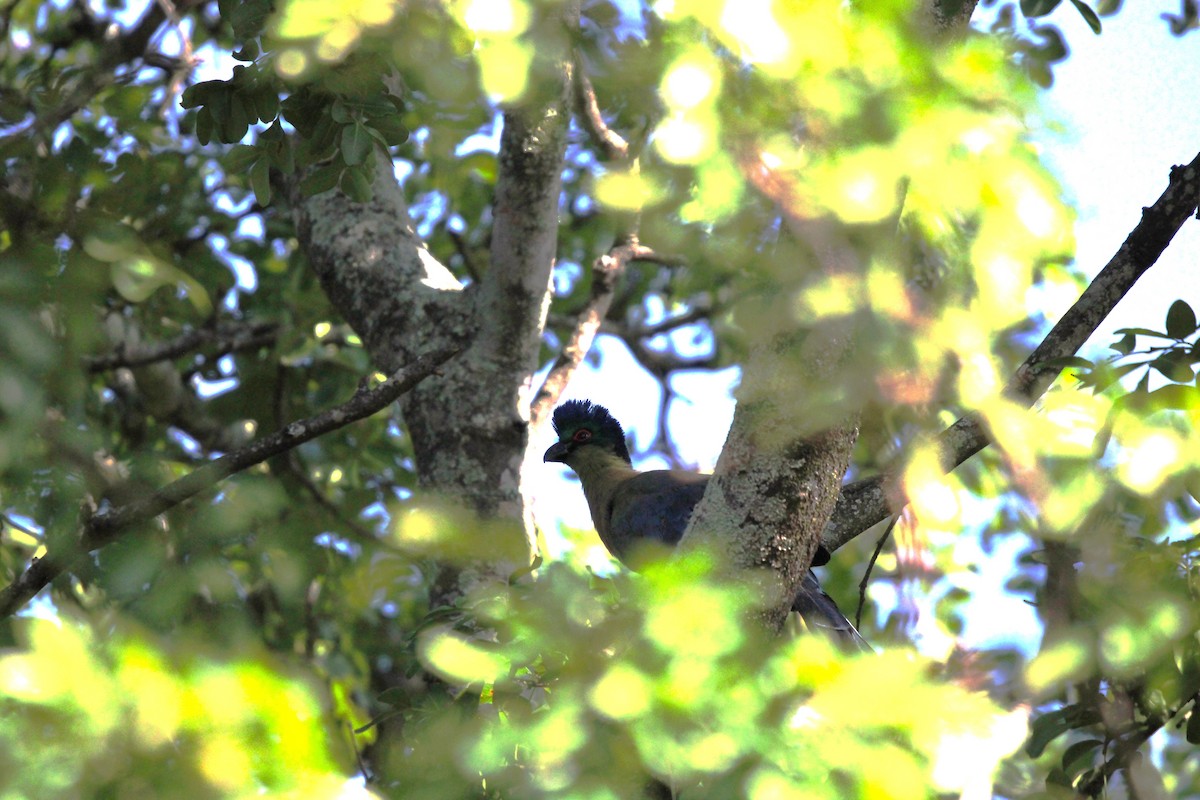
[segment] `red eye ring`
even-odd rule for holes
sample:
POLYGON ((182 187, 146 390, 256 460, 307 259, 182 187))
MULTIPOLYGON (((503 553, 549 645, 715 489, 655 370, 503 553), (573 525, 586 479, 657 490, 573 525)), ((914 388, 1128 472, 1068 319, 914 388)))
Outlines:
POLYGON ((586 429, 579 429, 572 437, 573 441, 581 443, 588 441, 592 436, 591 431, 586 429))

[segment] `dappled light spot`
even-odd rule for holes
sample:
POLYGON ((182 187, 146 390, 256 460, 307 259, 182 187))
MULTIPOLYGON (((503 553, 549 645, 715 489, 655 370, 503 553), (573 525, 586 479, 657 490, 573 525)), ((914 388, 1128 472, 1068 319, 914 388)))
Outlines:
POLYGON ((1178 470, 1182 455, 1181 443, 1177 435, 1170 431, 1150 429, 1122 441, 1122 451, 1118 458, 1118 474, 1123 482, 1137 493, 1148 494, 1156 490, 1164 481, 1178 470))
POLYGON ((695 163, 700 161, 713 151, 714 145, 713 137, 708 126, 698 120, 679 115, 674 115, 660 124, 655 133, 654 143, 659 152, 669 161, 676 163, 695 163))
POLYGON ((1036 696, 1084 675, 1092 663, 1088 647, 1081 641, 1074 639, 1063 639, 1044 647, 1025 668, 1025 679, 1036 696))
POLYGON ((683 110, 691 109, 712 98, 718 86, 719 75, 708 57, 699 56, 681 59, 672 66, 663 79, 661 92, 665 101, 673 107, 683 110))
POLYGON ((738 0, 734 2, 726 2, 720 23, 728 33, 732 35, 742 47, 741 55, 750 63, 767 64, 780 61, 787 55, 791 47, 790 39, 773 14, 771 0, 738 0))

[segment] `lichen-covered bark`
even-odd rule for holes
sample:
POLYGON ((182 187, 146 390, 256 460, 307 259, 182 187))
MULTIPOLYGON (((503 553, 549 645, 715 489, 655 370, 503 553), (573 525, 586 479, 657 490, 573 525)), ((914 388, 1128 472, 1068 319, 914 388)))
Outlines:
POLYGON ((292 199, 293 213, 300 242, 327 296, 363 340, 376 366, 387 373, 433 345, 465 342, 474 326, 470 312, 469 295, 451 273, 433 258, 417 236, 401 189, 395 178, 390 160, 379 152, 373 200, 365 204, 355 203, 337 189, 306 198, 294 191, 292 199))
POLYGON ((421 485, 476 510, 481 516, 519 521, 525 531, 526 551, 532 551, 533 533, 519 473, 528 439, 528 411, 556 247, 558 201, 567 130, 564 78, 552 98, 506 114, 499 158, 491 268, 478 286, 465 289, 425 248, 415 234, 402 192, 382 152, 372 201, 358 205, 336 189, 311 198, 293 197, 295 218, 302 245, 327 295, 364 341, 376 366, 386 371, 433 346, 449 343, 465 344, 468 350, 403 400, 402 411, 413 442, 421 485))
MULTIPOLYGON (((772 346, 755 347, 747 360, 733 423, 704 496, 682 541, 684 547, 706 546, 722 554, 722 565, 737 570, 767 570, 778 592, 769 597, 764 619, 769 627, 778 628, 785 619, 801 581, 811 564, 823 529, 835 505, 858 433, 855 418, 819 431, 805 430, 797 424, 797 411, 790 395, 771 394, 784 379, 779 374, 781 361, 794 363, 788 337, 782 337, 772 346)), ((800 353, 813 378, 826 376, 832 379, 849 353, 849 338, 841 330, 827 330, 807 337, 800 353), (809 349, 813 341, 820 341, 816 352, 809 349)))

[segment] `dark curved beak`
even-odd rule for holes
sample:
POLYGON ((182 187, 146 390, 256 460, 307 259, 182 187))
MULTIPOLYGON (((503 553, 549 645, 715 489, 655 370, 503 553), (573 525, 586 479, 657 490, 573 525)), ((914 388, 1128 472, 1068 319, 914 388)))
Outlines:
POLYGON ((553 462, 564 462, 569 452, 569 442, 560 442, 553 443, 546 451, 543 459, 544 463, 553 462))

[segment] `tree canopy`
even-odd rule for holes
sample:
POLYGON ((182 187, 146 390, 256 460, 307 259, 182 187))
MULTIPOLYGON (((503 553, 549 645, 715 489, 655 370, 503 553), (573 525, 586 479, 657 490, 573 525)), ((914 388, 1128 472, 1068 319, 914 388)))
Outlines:
MULTIPOLYGON (((604 0, 33 2, 0 5, 0 627, 0 793, 7 797, 669 797, 1200 797, 1200 648, 1195 561, 1200 548, 1200 340, 1194 276, 1185 276, 1165 318, 1122 330, 1107 354, 1079 353, 1104 318, 1200 211, 1200 161, 1162 165, 1162 195, 1124 198, 1142 216, 1107 265, 1076 263, 1072 207, 1040 149, 1041 95, 1070 51, 1060 24, 1081 19, 1097 34, 1121 20, 1121 2, 928 0, 620 2, 604 0), (683 465, 666 417, 678 374, 737 367, 736 414, 710 484, 676 555, 637 575, 593 564, 591 531, 558 530, 536 498, 547 420, 601 336, 660 384, 658 434, 645 453, 683 465), (1002 591, 1031 603, 1045 632, 1040 642, 967 649, 955 637, 987 593, 956 547, 1018 554, 1002 591), (857 598, 875 654, 848 656, 785 617, 792 595, 818 552, 832 552, 825 583, 848 611, 857 598), (916 613, 940 636, 916 642, 916 613)), ((1195 1, 1161 15, 1182 48, 1200 23, 1195 1)))

